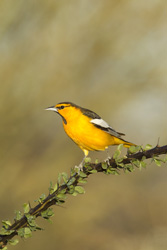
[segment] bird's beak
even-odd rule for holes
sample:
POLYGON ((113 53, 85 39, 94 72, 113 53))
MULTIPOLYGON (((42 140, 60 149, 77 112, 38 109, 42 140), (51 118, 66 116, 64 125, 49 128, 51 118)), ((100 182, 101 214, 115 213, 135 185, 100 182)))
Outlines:
POLYGON ((52 106, 47 108, 44 110, 48 110, 58 112, 57 108, 54 107, 56 106, 52 106))

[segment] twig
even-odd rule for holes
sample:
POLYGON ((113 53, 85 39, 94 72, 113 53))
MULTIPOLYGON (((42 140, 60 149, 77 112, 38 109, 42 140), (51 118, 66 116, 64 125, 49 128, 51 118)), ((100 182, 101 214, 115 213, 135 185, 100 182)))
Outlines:
POLYGON ((66 194, 71 194, 75 195, 78 193, 83 193, 84 190, 80 184, 85 183, 89 175, 98 172, 103 172, 107 174, 117 174, 117 171, 122 169, 126 170, 130 172, 134 169, 134 165, 138 167, 139 165, 144 166, 143 161, 150 158, 155 159, 156 165, 160 164, 156 157, 167 153, 167 145, 161 147, 157 146, 149 150, 145 151, 143 150, 136 153, 128 153, 124 158, 119 158, 120 154, 120 148, 117 150, 113 157, 106 162, 94 163, 85 163, 83 168, 83 172, 77 172, 77 170, 71 170, 71 174, 68 179, 67 174, 63 173, 55 186, 56 187, 50 187, 49 195, 38 200, 39 203, 33 208, 31 208, 30 204, 26 204, 26 208, 21 218, 16 218, 14 223, 10 225, 6 225, 2 228, 0 236, 0 249, 2 249, 11 241, 14 236, 19 235, 26 238, 24 230, 22 229, 29 228, 28 232, 39 230, 40 228, 36 225, 35 220, 37 217, 41 216, 46 219, 47 219, 54 214, 50 212, 49 208, 54 205, 58 205, 64 202, 66 194))

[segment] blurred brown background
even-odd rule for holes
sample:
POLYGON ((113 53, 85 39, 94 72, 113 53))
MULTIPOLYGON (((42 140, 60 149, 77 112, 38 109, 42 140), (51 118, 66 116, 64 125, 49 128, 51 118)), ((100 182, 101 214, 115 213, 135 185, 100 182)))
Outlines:
MULTIPOLYGON (((71 101, 79 105, 93 110, 104 118, 115 129, 126 134, 126 139, 135 143, 144 145, 148 143, 155 145, 159 136, 161 146, 167 143, 166 129, 167 125, 167 79, 167 2, 158 0, 139 1, 135 0, 102 0, 42 0, 38 1, 30 0, 0 0, 0 147, 0 220, 13 219, 15 210, 21 210, 24 202, 30 201, 33 207, 35 200, 43 193, 47 194, 50 181, 56 182, 58 173, 65 171, 69 173, 70 169, 82 160, 83 153, 65 134, 63 130, 60 117, 51 112, 47 112, 43 109, 62 101, 71 101)), ((100 173, 90 177, 88 183, 85 187, 87 194, 74 197, 69 197, 63 208, 54 207, 55 215, 52 219, 52 225, 38 218, 38 224, 46 230, 34 233, 32 238, 20 241, 18 245, 8 249, 25 250, 31 249, 70 250, 84 249, 97 250, 125 250, 138 249, 142 250, 167 249, 167 169, 163 167, 159 168, 153 164, 149 163, 146 169, 141 171, 137 170, 131 174, 122 174, 118 176, 107 176, 100 173)), ((89 155, 94 159, 105 159, 108 154, 93 152, 89 155)), ((109 150, 112 156, 114 147, 109 150)))

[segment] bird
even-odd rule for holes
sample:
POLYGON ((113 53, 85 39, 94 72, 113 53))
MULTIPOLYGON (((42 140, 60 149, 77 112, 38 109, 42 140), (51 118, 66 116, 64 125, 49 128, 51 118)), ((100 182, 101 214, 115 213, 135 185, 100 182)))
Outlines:
POLYGON ((131 146, 136 146, 136 145, 121 138, 124 134, 116 131, 105 121, 97 114, 89 109, 83 108, 71 102, 61 102, 53 106, 49 107, 44 110, 54 111, 61 116, 63 122, 63 126, 66 133, 80 148, 84 153, 84 157, 82 162, 83 164, 84 160, 88 155, 90 151, 103 151, 112 145, 116 145, 123 144, 124 147, 128 148, 131 146))

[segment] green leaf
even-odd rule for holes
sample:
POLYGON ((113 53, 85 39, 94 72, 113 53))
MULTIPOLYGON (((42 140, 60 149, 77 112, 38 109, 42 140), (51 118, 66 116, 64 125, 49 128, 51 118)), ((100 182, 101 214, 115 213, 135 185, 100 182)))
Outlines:
POLYGON ((50 185, 49 191, 51 195, 52 193, 53 195, 54 191, 55 193, 58 188, 58 184, 56 183, 53 187, 53 183, 52 185, 50 185))
POLYGON ((79 193, 75 191, 71 194, 74 196, 77 196, 78 194, 79 193))
POLYGON ((48 219, 54 215, 54 214, 53 210, 50 208, 48 208, 48 209, 42 212, 41 211, 41 216, 45 219, 50 220, 48 219))
POLYGON ((10 230, 3 228, 1 228, 0 231, 0 235, 8 235, 12 234, 15 230, 10 230))
POLYGON ((2 250, 7 250, 7 246, 6 246, 2 248, 4 249, 2 250))
POLYGON ((66 172, 63 172, 62 175, 63 180, 66 184, 68 181, 68 176, 66 172))
POLYGON ((29 227, 26 227, 18 229, 18 231, 17 231, 19 236, 23 238, 24 236, 24 238, 28 238, 32 236, 32 233, 29 227))
POLYGON ((10 221, 8 220, 2 220, 2 225, 3 225, 5 229, 7 229, 12 225, 10 221))
POLYGON ((96 169, 93 169, 89 170, 89 173, 93 173, 91 174, 97 173, 97 170, 96 169))
POLYGON ((132 161, 135 166, 139 168, 140 166, 140 161, 137 159, 133 159, 132 161))
MULTIPOLYGON (((12 240, 14 239, 12 239, 8 241, 10 245, 14 245, 13 246, 17 244, 18 244, 19 240, 17 239, 12 240)), ((4 248, 3 247, 3 249, 4 249, 4 248)))
POLYGON ((141 148, 140 146, 136 146, 132 145, 134 146, 130 146, 128 150, 129 153, 132 154, 133 154, 139 151, 141 148))
POLYGON ((125 167, 124 163, 118 161, 118 163, 116 160, 116 162, 118 166, 118 167, 123 168, 125 167))
POLYGON ((29 212, 30 211, 30 207, 28 203, 24 203, 23 206, 24 212, 25 214, 29 212))
POLYGON ((125 173, 133 172, 134 170, 134 168, 132 164, 126 164, 125 167, 125 173))
POLYGON ((117 149, 114 153, 113 158, 113 159, 117 160, 115 159, 118 159, 119 155, 120 157, 121 151, 117 149))
POLYGON ((108 166, 106 162, 102 162, 102 167, 103 169, 107 169, 108 166))
POLYGON ((107 169, 107 172, 113 175, 119 175, 119 172, 114 168, 109 168, 111 169, 107 169), (108 172, 108 170, 109 170, 109 171, 108 172))
POLYGON ((46 195, 45 194, 41 194, 41 195, 37 201, 40 203, 44 203, 43 202, 46 197, 46 195))
POLYGON ((75 179, 77 178, 74 177, 70 178, 70 179, 67 184, 69 186, 70 186, 77 180, 75 179))
POLYGON ((15 210, 15 220, 17 220, 17 221, 21 219, 23 215, 22 215, 21 211, 17 210, 15 210))
POLYGON ((28 214, 26 216, 29 227, 31 230, 31 231, 42 230, 42 228, 37 225, 35 219, 37 218, 35 216, 28 214))
POLYGON ((81 186, 76 186, 75 188, 75 192, 78 192, 80 194, 84 194, 85 192, 84 188, 81 186))
POLYGON ((117 148, 117 150, 121 151, 123 147, 123 144, 119 144, 117 148))
POLYGON ((85 163, 90 163, 91 162, 91 158, 90 157, 86 157, 84 160, 85 163))
POLYGON ((50 182, 49 193, 51 194, 55 192, 58 188, 58 184, 56 183, 54 186, 52 182, 50 182))
POLYGON ((65 201, 60 199, 56 201, 56 204, 59 205, 63 204, 65 201))
POLYGON ((140 163, 142 168, 146 168, 147 165, 146 162, 142 161, 140 163))
POLYGON ((28 224, 32 227, 36 227, 36 220, 35 222, 36 217, 32 215, 28 214, 26 216, 28 224))
POLYGON ((144 149, 145 151, 146 149, 146 151, 151 149, 152 147, 152 145, 148 144, 147 144, 144 149))
POLYGON ((25 229, 24 238, 28 238, 32 236, 32 232, 31 232, 30 228, 26 227, 23 229, 25 229))
POLYGON ((167 154, 163 160, 164 163, 166 163, 167 161, 167 154))
POLYGON ((61 184, 62 174, 60 172, 58 175, 58 184, 61 184))
POLYGON ((76 171, 76 168, 71 168, 70 172, 71 176, 75 175, 76 173, 75 169, 76 171))
POLYGON ((78 183, 83 183, 83 184, 87 183, 87 180, 83 178, 79 178, 78 181, 78 183))
POLYGON ((84 173, 85 172, 80 171, 79 176, 84 178, 88 176, 84 173))
POLYGON ((154 161, 156 165, 160 167, 162 162, 160 159, 154 158, 154 161))
POLYGON ((66 199, 66 194, 64 193, 60 193, 55 196, 56 200, 57 198, 60 199, 66 199))
POLYGON ((22 238, 24 237, 24 235, 25 229, 23 228, 21 228, 17 230, 18 235, 22 238))
POLYGON ((73 194, 75 190, 74 186, 72 185, 70 185, 68 192, 68 194, 73 194))

